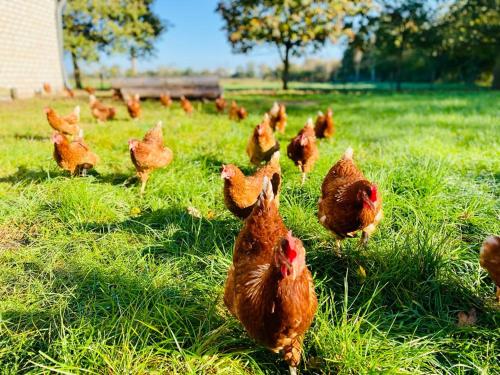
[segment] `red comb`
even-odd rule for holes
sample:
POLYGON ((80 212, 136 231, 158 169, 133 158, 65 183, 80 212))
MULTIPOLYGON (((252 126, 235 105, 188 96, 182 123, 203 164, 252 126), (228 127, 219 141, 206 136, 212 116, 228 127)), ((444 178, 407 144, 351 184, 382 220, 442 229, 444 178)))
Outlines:
POLYGON ((372 202, 376 202, 378 198, 378 194, 377 187, 376 185, 372 185, 371 188, 370 199, 372 202))
POLYGON ((295 245, 291 230, 287 233, 285 249, 285 254, 290 262, 293 262, 297 255, 297 251, 295 249, 295 245))

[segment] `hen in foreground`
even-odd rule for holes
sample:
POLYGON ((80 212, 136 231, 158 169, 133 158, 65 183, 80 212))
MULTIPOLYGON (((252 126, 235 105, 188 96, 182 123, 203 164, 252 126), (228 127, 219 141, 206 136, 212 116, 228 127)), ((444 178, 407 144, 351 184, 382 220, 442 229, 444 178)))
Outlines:
POLYGON ((324 180, 321 189, 322 193, 319 202, 319 210, 318 215, 320 223, 334 234, 337 240, 337 248, 340 248, 340 240, 350 237, 354 237, 358 231, 362 231, 362 244, 366 245, 369 237, 375 230, 383 216, 382 205, 382 199, 376 185, 367 180, 354 163, 352 148, 348 148, 341 159, 331 168, 324 180))
POLYGON ((44 110, 45 113, 50 126, 55 130, 66 135, 76 135, 80 133, 80 128, 78 125, 80 118, 80 107, 76 106, 71 114, 66 116, 62 116, 58 115, 54 109, 47 107, 44 110))
POLYGON ((78 174, 84 176, 86 175, 87 170, 91 169, 98 163, 99 159, 97 155, 93 153, 83 140, 82 130, 79 137, 70 142, 68 140, 63 134, 56 132, 52 137, 52 141, 54 145, 54 151, 53 156, 59 167, 69 172, 74 176, 78 174))
POLYGON ((262 186, 264 177, 268 177, 273 186, 273 191, 277 203, 279 203, 279 192, 281 185, 281 170, 279 161, 280 155, 279 151, 274 153, 269 163, 260 168, 252 176, 245 176, 241 170, 236 166, 232 164, 222 166, 221 178, 224 180, 224 198, 226 206, 237 218, 244 219, 249 216, 262 190, 262 186))
POLYGON ((315 134, 313 127, 312 119, 308 119, 307 123, 291 141, 287 149, 287 153, 289 157, 300 170, 302 174, 302 184, 304 184, 306 178, 306 174, 311 171, 315 163, 319 156, 315 134))
POLYGON ((163 145, 162 121, 160 121, 151 129, 147 132, 142 141, 134 139, 129 140, 129 147, 131 159, 135 167, 137 175, 141 182, 141 187, 140 194, 143 195, 145 191, 146 184, 151 173, 156 169, 169 165, 173 158, 173 152, 168 148, 163 145))
POLYGON ((500 236, 489 236, 484 242, 481 249, 480 256, 480 262, 481 266, 487 270, 490 276, 496 284, 496 297, 498 302, 500 302, 500 236))
POLYGON ((272 351, 277 353, 281 351, 284 359, 290 367, 290 374, 296 374, 296 368, 300 362, 303 336, 311 325, 317 308, 317 301, 312 277, 305 263, 305 250, 301 241, 288 231, 279 213, 270 181, 265 177, 263 183, 263 189, 258 201, 250 215, 246 220, 236 240, 233 257, 233 263, 228 271, 224 295, 224 302, 228 309, 244 326, 249 336, 272 351))
POLYGON ((250 158, 250 162, 255 165, 260 165, 264 161, 266 162, 270 160, 275 151, 279 151, 279 143, 275 138, 269 122, 269 117, 266 113, 261 123, 256 126, 247 144, 246 151, 250 158))

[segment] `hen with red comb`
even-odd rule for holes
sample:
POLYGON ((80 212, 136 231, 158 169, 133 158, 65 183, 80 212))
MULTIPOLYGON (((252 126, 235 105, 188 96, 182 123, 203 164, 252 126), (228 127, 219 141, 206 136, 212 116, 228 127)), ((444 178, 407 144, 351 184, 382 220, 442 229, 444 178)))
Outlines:
POLYGON ((287 229, 279 213, 270 180, 265 176, 261 194, 250 215, 246 220, 236 240, 233 257, 233 262, 228 272, 225 288, 224 301, 229 310, 244 326, 250 337, 274 352, 282 352, 283 357, 290 367, 292 374, 300 361, 302 341, 304 335, 310 326, 317 308, 317 301, 312 277, 305 263, 305 250, 301 240, 293 236, 292 232, 287 229))
POLYGON ((366 179, 363 174, 353 162, 353 148, 348 148, 341 159, 332 167, 323 181, 318 213, 319 220, 322 225, 333 233, 337 241, 337 247, 340 248, 340 240, 355 236, 357 232, 362 231, 362 244, 366 245, 369 237, 375 230, 383 216, 381 196, 376 185, 366 179))

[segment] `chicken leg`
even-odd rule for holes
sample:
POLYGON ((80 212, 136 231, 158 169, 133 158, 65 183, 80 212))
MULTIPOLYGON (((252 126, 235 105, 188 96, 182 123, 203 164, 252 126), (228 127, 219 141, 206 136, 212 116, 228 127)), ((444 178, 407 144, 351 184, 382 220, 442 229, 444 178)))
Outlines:
POLYGON ((148 171, 144 171, 140 173, 138 173, 138 176, 141 182, 141 186, 140 195, 142 197, 144 195, 147 182, 149 178, 149 173, 148 171))
POLYGON ((367 247, 367 245, 369 238, 369 234, 367 232, 363 231, 362 232, 362 233, 360 241, 360 246, 361 246, 365 248, 367 247))
POLYGON ((141 186, 140 195, 142 196, 144 195, 147 181, 147 178, 146 180, 142 180, 141 182, 141 186))
POLYGON ((341 254, 341 240, 337 238, 335 241, 335 253, 340 256, 341 254))

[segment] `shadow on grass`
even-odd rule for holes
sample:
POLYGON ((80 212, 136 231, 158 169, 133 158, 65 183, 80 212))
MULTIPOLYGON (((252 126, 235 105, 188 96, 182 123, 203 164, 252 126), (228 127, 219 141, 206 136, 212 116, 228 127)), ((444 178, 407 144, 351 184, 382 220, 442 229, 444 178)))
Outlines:
MULTIPOLYGON (((89 339, 93 340, 92 346, 98 348, 101 343, 110 340, 143 348, 147 347, 176 352, 179 348, 200 355, 223 352, 230 347, 235 338, 227 335, 231 333, 224 321, 225 317, 217 307, 221 297, 217 291, 205 289, 203 285, 168 281, 157 285, 143 273, 123 275, 103 269, 84 269, 78 264, 68 264, 65 268, 54 271, 52 289, 53 293, 63 293, 71 289, 71 295, 67 295, 64 311, 58 303, 42 307, 32 307, 25 310, 12 309, 2 312, 3 324, 18 332, 30 332, 30 340, 25 340, 22 349, 16 351, 17 361, 23 352, 27 363, 36 358, 38 363, 46 363, 45 357, 37 355, 40 351, 53 358, 61 360, 61 352, 53 345, 63 339, 60 335, 61 322, 65 327, 65 335, 71 332, 79 332, 79 335, 90 335, 89 339), (214 334, 218 336, 217 349, 213 345, 214 334), (93 332, 98 333, 99 338, 93 337, 93 332), (91 326, 91 331, 84 332, 91 326)), ((104 362, 93 363, 96 367, 107 366, 104 362)), ((82 355, 92 357, 91 353, 83 349, 82 355)))
MULTIPOLYGON (((68 172, 60 170, 56 172, 43 170, 41 169, 37 170, 29 169, 24 166, 20 166, 16 172, 8 176, 0 177, 0 183, 6 183, 15 184, 23 182, 31 183, 37 183, 49 180, 57 177, 78 178, 86 178, 78 176, 72 177, 68 172)), ((128 174, 124 173, 114 173, 103 175, 93 168, 87 172, 87 176, 92 176, 96 178, 97 182, 108 183, 114 185, 124 185, 128 186, 137 183, 137 180, 133 173, 128 174)))
POLYGON ((105 183, 113 185, 117 185, 130 186, 138 183, 138 178, 132 170, 130 173, 115 173, 103 174, 99 174, 98 179, 99 182, 105 183))
POLYGON ((8 176, 2 177, 0 179, 0 183, 6 183, 15 184, 23 182, 36 182, 34 183, 45 181, 55 177, 64 176, 63 172, 49 172, 41 169, 35 170, 29 169, 21 165, 16 172, 8 176))
MULTIPOLYGON (((143 263, 135 265, 137 270, 109 269, 103 264, 97 269, 69 260, 63 267, 54 271, 52 287, 53 296, 72 291, 62 316, 58 304, 43 309, 24 311, 8 310, 4 314, 7 326, 40 336, 31 342, 26 353, 44 352, 53 358, 60 359, 57 349, 51 348, 63 319, 67 330, 77 332, 85 326, 115 342, 132 342, 136 347, 158 350, 157 343, 161 343, 161 348, 176 352, 180 349, 201 356, 254 350, 249 356, 266 371, 286 373, 286 367, 280 358, 252 342, 237 322, 226 314, 221 301, 221 285, 216 282, 202 283, 200 279, 206 270, 202 260, 212 255, 214 248, 229 250, 242 224, 233 219, 219 219, 211 220, 194 218, 180 207, 146 212, 135 218, 107 225, 93 223, 83 224, 85 230, 100 233, 128 231, 137 234, 150 234, 155 243, 139 250, 143 256, 151 257, 164 273, 159 273, 154 266, 146 272, 143 263), (189 272, 179 268, 179 263, 170 262, 173 257, 190 261, 189 272)), ((466 311, 472 306, 477 307, 479 319, 474 329, 483 332, 496 328, 495 316, 480 300, 463 287, 459 277, 451 277, 453 270, 441 249, 448 248, 447 238, 435 240, 425 232, 416 236, 396 240, 390 251, 390 255, 377 253, 374 241, 367 250, 356 247, 352 241, 344 243, 341 256, 335 255, 329 243, 318 249, 313 249, 308 255, 308 262, 318 281, 317 293, 325 295, 335 294, 335 302, 342 306, 345 290, 344 279, 346 275, 349 287, 347 319, 353 318, 354 313, 372 300, 371 308, 374 312, 369 321, 389 339, 405 341, 409 336, 428 340, 430 336, 445 340, 452 335, 464 340, 477 337, 470 330, 455 326, 456 311, 466 311), (355 272, 361 264, 367 271, 367 278, 360 278, 355 272)), ((308 357, 316 356, 314 344, 308 351, 308 357)), ((332 322, 339 321, 339 316, 331 316, 332 322)), ((39 274, 39 268, 33 268, 33 274, 39 274)), ((341 314, 344 308, 340 305, 337 314, 341 314)))
POLYGON ((33 135, 29 134, 16 134, 18 133, 14 134, 14 138, 17 140, 24 140, 41 142, 45 142, 50 140, 50 138, 46 136, 33 135))
POLYGON ((200 163, 203 170, 207 170, 210 173, 216 174, 220 174, 221 170, 223 164, 229 164, 227 161, 225 162, 217 156, 210 153, 205 153, 207 154, 202 154, 192 159, 193 163, 194 162, 200 163))
POLYGON ((396 338, 400 335, 408 334, 409 329, 414 335, 424 338, 429 335, 437 334, 446 337, 451 334, 466 334, 463 328, 457 327, 457 313, 474 307, 478 312, 478 320, 476 327, 484 329, 495 329, 500 319, 499 311, 492 308, 489 302, 467 287, 466 275, 461 274, 461 270, 450 261, 450 256, 445 254, 452 246, 449 237, 435 238, 423 228, 420 233, 395 240, 389 251, 381 252, 377 250, 375 241, 370 242, 368 250, 357 245, 358 239, 344 241, 341 255, 335 255, 333 242, 328 250, 312 251, 308 256, 308 261, 318 280, 323 280, 321 287, 327 295, 332 292, 339 296, 344 296, 346 277, 349 286, 348 297, 351 310, 360 309, 371 300, 373 308, 380 320, 378 328, 389 333, 388 337, 396 338), (360 265, 363 270, 360 274, 360 265))
POLYGON ((119 232, 123 231, 140 235, 153 235, 158 242, 143 249, 143 254, 148 254, 155 257, 170 256, 181 256, 185 254, 211 255, 214 248, 232 250, 228 245, 232 243, 238 233, 241 223, 235 219, 228 218, 220 219, 216 218, 210 219, 193 217, 188 213, 186 208, 179 207, 145 212, 138 216, 124 221, 110 224, 94 223, 88 223, 82 224, 82 229, 86 231, 103 234, 113 232, 119 232))

